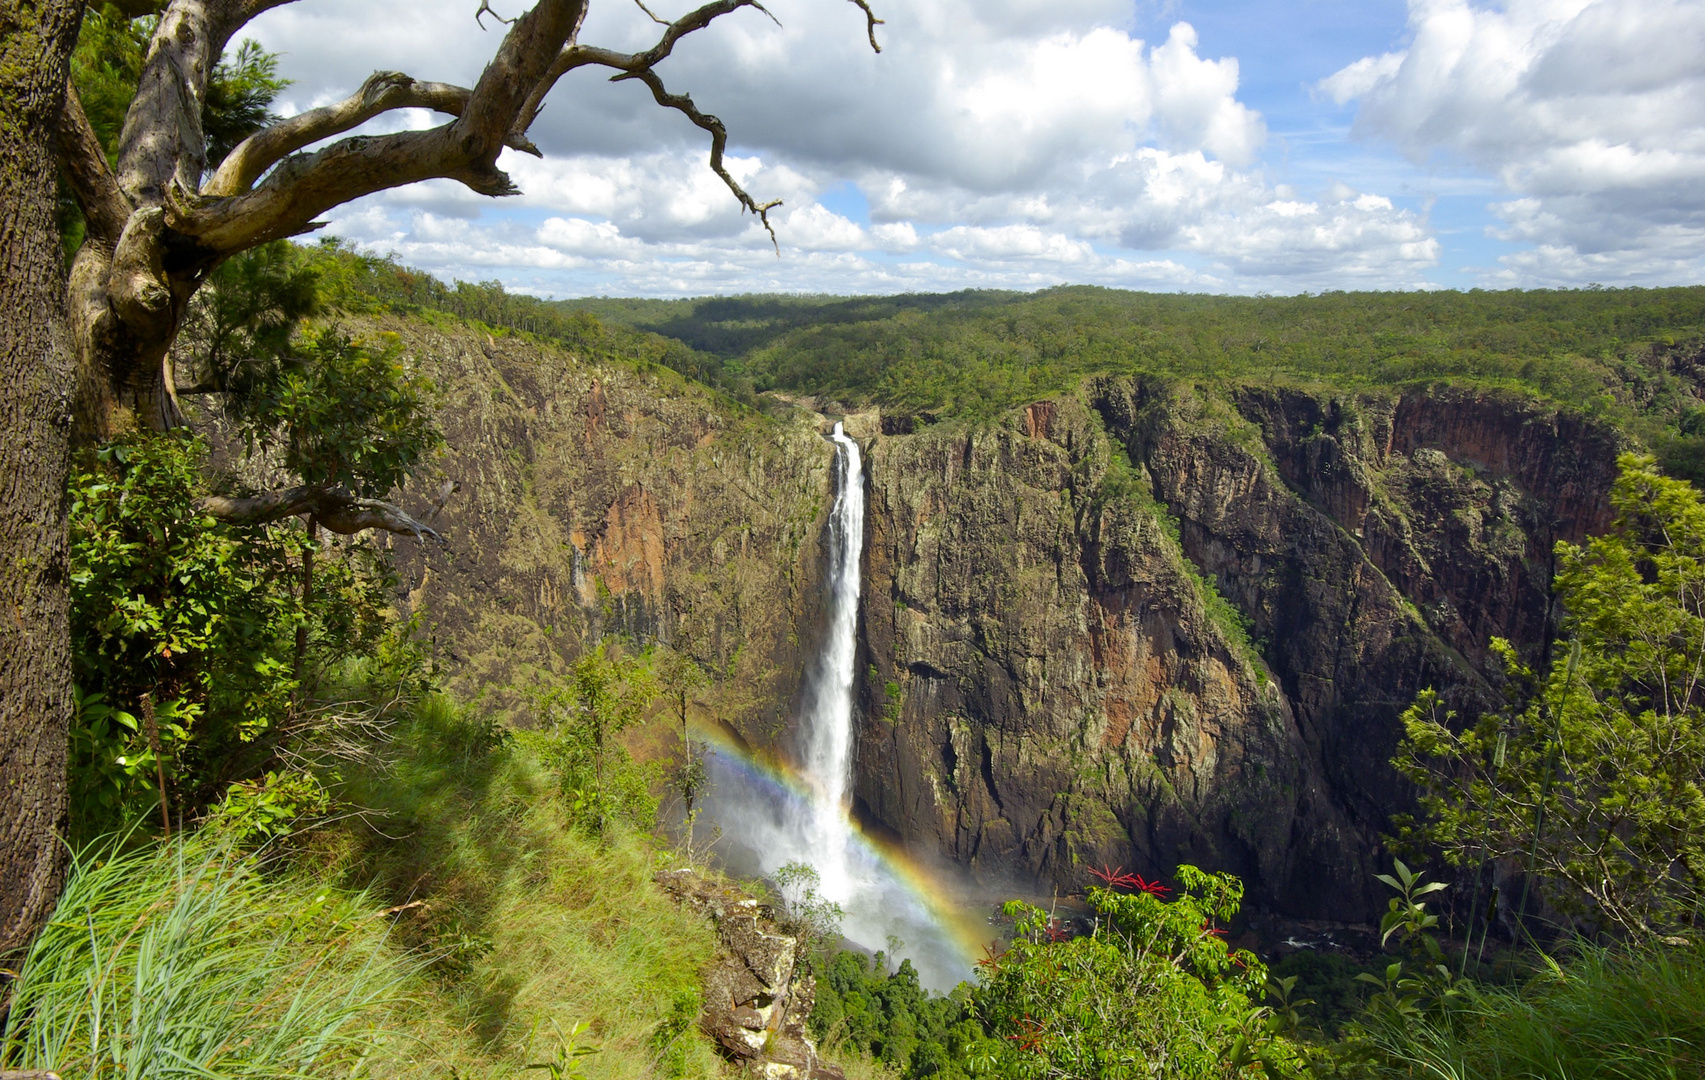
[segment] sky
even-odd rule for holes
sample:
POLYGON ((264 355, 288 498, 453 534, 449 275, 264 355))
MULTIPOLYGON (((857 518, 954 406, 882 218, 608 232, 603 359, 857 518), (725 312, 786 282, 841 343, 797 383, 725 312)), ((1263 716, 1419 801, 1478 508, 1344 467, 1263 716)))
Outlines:
MULTIPOLYGON (((1090 284, 1154 291, 1291 294, 1319 290, 1694 284, 1705 279, 1705 0, 874 0, 881 54, 868 48, 863 14, 848 0, 765 0, 771 14, 741 9, 683 40, 657 73, 730 129, 729 168, 758 201, 783 200, 771 214, 780 250, 708 168, 708 138, 678 113, 657 108, 645 87, 582 68, 559 83, 531 131, 543 160, 507 151, 499 161, 523 192, 499 201, 440 180, 375 195, 332 211, 327 232, 449 279, 491 281, 537 296, 690 296, 747 292, 878 293, 1090 284)), ((286 115, 342 99, 376 69, 472 86, 503 32, 474 23, 475 0, 301 0, 258 17, 245 32, 278 56, 291 83, 274 107, 286 115)), ((650 46, 660 29, 634 0, 593 0, 580 41, 632 52, 650 46)), ((379 117, 365 131, 434 126, 447 118, 413 110, 379 117)), ((691 10, 692 0, 647 0, 652 12, 669 19, 691 10)), ((518 15, 526 0, 490 0, 498 13, 518 15)))

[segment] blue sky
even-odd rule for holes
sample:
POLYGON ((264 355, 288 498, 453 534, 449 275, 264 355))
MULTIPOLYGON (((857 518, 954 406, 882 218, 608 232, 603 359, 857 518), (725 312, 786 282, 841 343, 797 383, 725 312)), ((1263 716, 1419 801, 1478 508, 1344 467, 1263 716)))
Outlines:
MULTIPOLYGON (((1328 289, 1696 283, 1705 268, 1705 0, 956 0, 877 0, 883 55, 870 54, 857 9, 838 0, 774 0, 780 28, 752 11, 737 12, 688 40, 659 71, 730 125, 734 171, 757 198, 783 198, 775 217, 782 255, 705 166, 705 141, 681 117, 659 111, 636 85, 613 87, 584 71, 561 84, 533 132, 547 158, 504 160, 525 194, 497 203, 441 181, 369 198, 333 214, 333 233, 448 277, 488 280, 547 295, 686 295, 749 291, 886 292, 1087 282, 1142 289, 1253 293, 1328 289)), ((315 107, 348 94, 376 67, 471 84, 498 39, 473 27, 466 0, 302 0, 259 18, 250 29, 293 80, 284 111, 315 107)), ((657 29, 627 0, 594 0, 582 40, 624 49, 644 48, 657 29)), ((383 117, 376 128, 438 124, 445 118, 419 113, 383 117)))

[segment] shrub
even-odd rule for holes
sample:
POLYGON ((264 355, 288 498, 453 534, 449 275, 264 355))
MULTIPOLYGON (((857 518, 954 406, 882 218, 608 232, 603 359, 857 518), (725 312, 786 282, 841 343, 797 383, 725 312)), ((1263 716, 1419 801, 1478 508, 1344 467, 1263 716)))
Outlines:
POLYGON ((1006 952, 983 961, 971 1005, 995 1040, 980 1044, 981 1068, 1014 1080, 1060 1077, 1187 1080, 1252 1075, 1290 1077, 1303 1075, 1305 1065, 1299 1046, 1274 1033, 1281 1025, 1268 1008, 1254 1004, 1266 989, 1267 970, 1253 954, 1229 948, 1216 925, 1232 918, 1240 906, 1243 888, 1234 876, 1178 867, 1179 896, 1168 902, 1165 888, 1116 871, 1104 874, 1105 885, 1091 888, 1088 898, 1099 915, 1093 933, 1073 936, 1041 909, 1014 900, 1005 909, 1016 918, 1016 936, 1006 952))

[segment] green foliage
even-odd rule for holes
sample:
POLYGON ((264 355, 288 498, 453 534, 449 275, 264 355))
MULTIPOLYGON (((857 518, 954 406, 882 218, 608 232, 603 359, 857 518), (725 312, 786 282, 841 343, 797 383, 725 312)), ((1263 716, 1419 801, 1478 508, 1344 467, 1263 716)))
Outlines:
POLYGON ((1618 516, 1610 533, 1581 545, 1559 543, 1556 585, 1564 606, 1566 637, 1553 652, 1570 658, 1539 674, 1522 667, 1509 644, 1496 641, 1510 675, 1511 701, 1459 731, 1431 691, 1423 694, 1404 716, 1407 735, 1393 763, 1421 787, 1426 820, 1409 826, 1410 837, 1437 846, 1457 865, 1502 858, 1541 874, 1552 903, 1590 925, 1635 939, 1695 925, 1705 879, 1705 505, 1693 486, 1661 476, 1651 458, 1625 456, 1610 500, 1618 516))
POLYGON ((598 1052, 597 1048, 579 1045, 585 1024, 576 1024, 571 1031, 565 1034, 558 1027, 555 1031, 557 1042, 556 1051, 551 1061, 539 1063, 530 1063, 522 1067, 524 1071, 544 1071, 551 1080, 585 1080, 581 1059, 598 1052))
POLYGON ((206 169, 212 172, 235 147, 250 135, 279 120, 270 110, 270 105, 290 82, 277 76, 277 56, 261 50, 256 42, 244 39, 239 46, 235 56, 222 56, 209 79, 203 107, 202 127, 206 142, 206 169))
MULTIPOLYGON (((646 371, 666 368, 713 386, 722 386, 719 363, 675 340, 634 330, 622 324, 603 322, 594 315, 528 296, 506 293, 499 282, 473 283, 458 281, 448 285, 427 273, 402 266, 394 257, 382 258, 360 254, 343 247, 334 237, 302 252, 322 282, 328 305, 354 313, 392 312, 402 315, 442 313, 488 328, 531 335, 563 345, 589 361, 611 363, 646 371)), ((752 405, 748 382, 744 402, 752 405)))
POLYGON ((1178 867, 1179 896, 1168 902, 1161 887, 1109 873, 1109 885, 1090 889, 1089 900, 1100 916, 1092 934, 1072 937, 1042 910, 1014 900, 1006 908, 1016 919, 1016 936, 1005 954, 983 962, 972 1001, 975 1013, 997 1040, 983 1044, 981 1067, 1001 1077, 1189 1078, 1249 1075, 1302 1076, 1306 1063, 1300 1047, 1280 1033, 1288 1027, 1287 1018, 1255 1003, 1267 989, 1267 970, 1253 954, 1229 948, 1216 924, 1233 918, 1241 904, 1242 886, 1234 876, 1178 867))
POLYGON ((187 357, 180 366, 194 371, 199 388, 235 395, 237 403, 270 389, 290 359, 292 342, 300 321, 320 310, 319 279, 297 248, 286 241, 275 241, 249 250, 225 261, 207 278, 190 303, 178 344, 187 357))
POLYGON ((241 845, 277 840, 291 834, 303 821, 319 817, 331 809, 330 795, 315 772, 279 769, 273 770, 254 780, 232 784, 207 819, 206 826, 213 834, 222 835, 241 845))
POLYGON ((284 467, 298 476, 302 484, 340 486, 362 497, 383 498, 403 483, 412 470, 442 445, 442 436, 428 407, 434 389, 431 382, 405 365, 400 343, 393 335, 384 335, 377 346, 331 326, 308 335, 283 361, 272 378, 255 380, 241 396, 232 396, 231 407, 251 445, 277 445, 284 467))
POLYGON ((832 941, 838 937, 845 914, 840 905, 819 894, 820 876, 814 868, 802 862, 791 862, 779 868, 774 876, 782 896, 784 914, 783 927, 798 938, 800 953, 809 953, 819 942, 832 941))
POLYGON ((80 854, 53 917, 23 960, 0 1047, 0 1069, 53 1069, 66 1076, 147 1080, 274 1078, 349 1075, 374 1048, 383 1006, 398 994, 411 969, 384 948, 384 925, 371 920, 363 898, 321 887, 299 875, 276 876, 204 835, 177 839, 125 853, 110 844, 80 854))
POLYGON ((636 764, 616 737, 642 719, 658 691, 655 675, 642 659, 600 644, 577 659, 566 682, 541 689, 533 694, 536 730, 521 734, 526 744, 560 775, 576 821, 599 835, 616 823, 639 829, 650 829, 656 815, 656 800, 650 793, 651 771, 636 764))
POLYGON ((888 957, 879 952, 874 958, 845 950, 815 957, 813 964, 817 978, 817 996, 810 1024, 820 1042, 831 1049, 868 1056, 908 1078, 939 1077, 945 1080, 969 1076, 966 1070, 978 1046, 988 1042, 981 1026, 968 1014, 964 986, 950 996, 934 995, 923 989, 909 960, 902 960, 896 970, 889 972, 888 957))
POLYGON ((1571 1080, 1673 1080, 1705 1074, 1705 952, 1698 947, 1644 946, 1622 953, 1578 944, 1576 957, 1562 964, 1552 964, 1518 990, 1465 985, 1451 1008, 1434 1016, 1402 1018, 1375 1017, 1364 1023, 1348 1045, 1358 1076, 1395 1080, 1426 1076, 1440 1080, 1504 1080, 1521 1077, 1567 1078, 1571 1080))
POLYGON ((272 761, 300 693, 294 641, 298 627, 306 630, 303 678, 315 681, 324 666, 375 647, 384 631, 385 566, 372 549, 350 544, 343 559, 323 559, 311 598, 290 587, 297 568, 313 544, 299 528, 232 528, 199 514, 206 447, 194 438, 148 437, 82 454, 70 482, 72 641, 78 707, 71 738, 73 829, 85 836, 156 818, 163 791, 175 820, 218 799, 225 784, 259 775, 272 761))
POLYGON ((1369 990, 1356 977, 1369 970, 1367 966, 1343 954, 1312 949, 1298 949, 1270 966, 1270 980, 1281 981, 1296 979, 1289 992, 1299 1003, 1306 999, 1309 1003, 1303 1019, 1312 1022, 1324 1037, 1335 1038, 1341 1034, 1346 1024, 1361 1013, 1369 990))
POLYGON ((1217 385, 1230 380, 1378 387, 1444 380, 1534 393, 1613 420, 1663 451, 1672 468, 1705 461, 1705 434, 1681 431, 1682 417, 1703 403, 1689 371, 1705 329, 1705 288, 1367 293, 1263 297, 1145 294, 1076 285, 1026 295, 993 292, 885 297, 729 297, 674 301, 575 300, 563 306, 666 335, 714 354, 715 380, 866 403, 934 418, 992 416, 1010 407, 1071 390, 1088 375, 1152 373, 1217 385))
POLYGON ((1382 974, 1362 973, 1356 979, 1378 988, 1367 1004, 1370 1012, 1405 1020, 1444 1008, 1460 990, 1435 935, 1440 919, 1427 910, 1424 897, 1448 888, 1443 882, 1423 883, 1421 874, 1411 871, 1402 860, 1395 860, 1396 876, 1381 874, 1375 877, 1399 894, 1389 901, 1388 910, 1381 920, 1381 945, 1388 945, 1394 936, 1410 955, 1409 962, 1399 960, 1389 963, 1382 974))
POLYGON ((156 18, 129 19, 112 4, 89 5, 83 16, 77 45, 72 58, 72 76, 84 110, 97 137, 110 158, 115 157, 126 114, 136 94, 156 18))
POLYGON ((689 732, 689 708, 698 702, 701 694, 710 684, 710 676, 686 650, 678 647, 666 650, 654 660, 659 691, 673 707, 681 732, 681 756, 673 764, 668 778, 684 803, 689 853, 693 844, 693 831, 697 815, 695 803, 709 786, 709 774, 704 762, 705 750, 695 746, 689 732))

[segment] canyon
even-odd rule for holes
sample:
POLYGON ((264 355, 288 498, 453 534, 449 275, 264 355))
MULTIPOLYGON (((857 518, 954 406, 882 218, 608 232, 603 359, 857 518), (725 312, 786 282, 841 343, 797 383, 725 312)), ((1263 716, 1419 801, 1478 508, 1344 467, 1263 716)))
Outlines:
POLYGON ((529 690, 559 676, 586 645, 610 634, 687 650, 713 674, 700 718, 758 757, 792 757, 805 670, 823 632, 836 420, 861 446, 868 480, 863 580, 857 635, 853 812, 867 832, 961 871, 990 889, 1081 890, 1092 867, 1117 866, 1160 877, 1182 861, 1242 875, 1255 909, 1290 918, 1360 922, 1376 911, 1382 837, 1410 797, 1388 764, 1404 708, 1429 685, 1465 712, 1497 699, 1502 677, 1487 646, 1504 636, 1537 660, 1557 624, 1549 589, 1553 544, 1602 530, 1623 436, 1610 426, 1518 393, 1435 385, 1349 393, 1321 386, 1111 375, 984 420, 946 419, 772 395, 758 411, 652 365, 586 361, 556 347, 454 323, 380 316, 350 326, 364 333, 391 332, 438 386, 448 453, 404 497, 459 483, 435 521, 449 547, 393 540, 403 601, 430 627, 432 654, 457 694, 525 725, 529 690))

